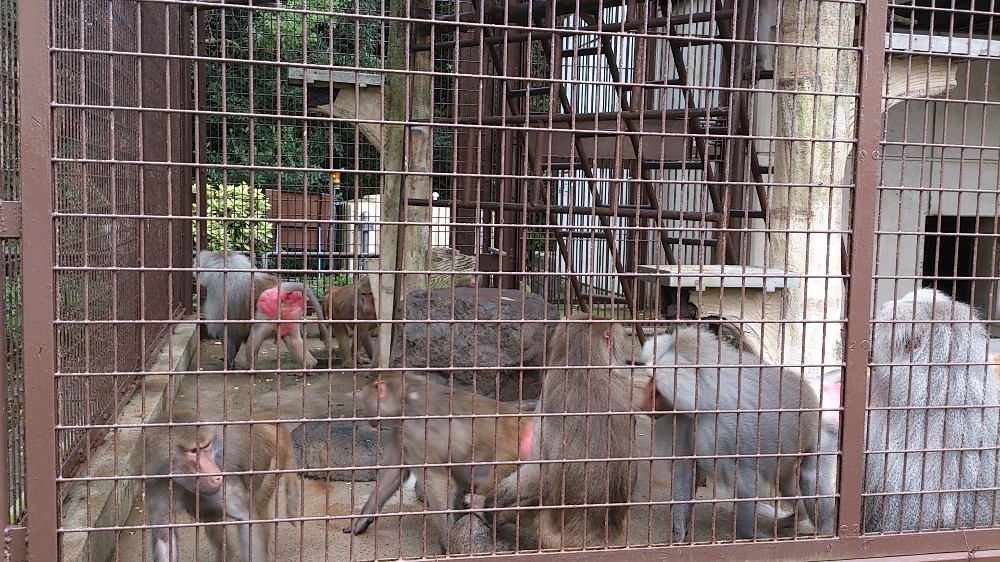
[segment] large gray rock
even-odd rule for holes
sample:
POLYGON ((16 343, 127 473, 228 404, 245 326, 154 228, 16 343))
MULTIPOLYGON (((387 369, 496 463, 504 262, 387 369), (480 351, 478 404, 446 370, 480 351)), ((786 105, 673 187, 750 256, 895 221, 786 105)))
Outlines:
POLYGON ((543 364, 547 341, 554 331, 559 314, 557 307, 545 301, 541 296, 520 291, 478 287, 437 289, 410 292, 405 299, 401 317, 407 320, 394 338, 391 364, 396 367, 417 368, 430 368, 451 376, 458 386, 505 401, 537 397, 540 391, 540 368, 543 364), (487 370, 469 370, 476 367, 487 370))
POLYGON ((291 434, 297 458, 304 462, 303 468, 309 469, 304 473, 307 477, 327 480, 365 482, 374 480, 374 469, 342 470, 342 467, 374 467, 382 455, 375 450, 378 430, 373 428, 366 422, 356 422, 348 420, 325 421, 307 422, 294 429, 291 434))

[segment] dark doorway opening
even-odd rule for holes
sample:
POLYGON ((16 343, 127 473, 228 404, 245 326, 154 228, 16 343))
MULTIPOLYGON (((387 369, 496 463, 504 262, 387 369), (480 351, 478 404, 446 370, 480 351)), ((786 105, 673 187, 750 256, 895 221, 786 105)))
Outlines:
POLYGON ((925 224, 925 240, 923 260, 923 285, 940 290, 958 300, 968 303, 973 302, 974 269, 978 228, 977 217, 935 216, 927 216, 925 224))

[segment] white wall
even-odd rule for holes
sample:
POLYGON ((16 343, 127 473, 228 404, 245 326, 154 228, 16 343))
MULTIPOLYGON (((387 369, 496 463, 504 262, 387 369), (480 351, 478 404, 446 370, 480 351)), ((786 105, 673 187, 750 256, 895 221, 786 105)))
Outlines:
MULTIPOLYGON (((351 201, 346 201, 344 205, 345 213, 344 220, 350 221, 345 227, 345 252, 363 256, 372 254, 377 255, 379 247, 379 225, 381 213, 381 195, 375 194, 351 201)), ((451 246, 451 207, 440 207, 434 206, 432 210, 430 241, 431 246, 451 246)), ((348 263, 348 269, 360 268, 352 258, 348 263)))
MULTIPOLYGON (((876 275, 919 277, 923 266, 923 246, 920 239, 927 215, 984 217, 979 226, 980 232, 988 234, 977 239, 976 275, 984 277, 998 276, 997 249, 996 222, 999 191, 998 166, 1000 159, 1000 85, 1000 65, 975 61, 959 65, 957 76, 958 86, 947 93, 943 99, 928 102, 910 101, 894 105, 886 115, 886 141, 904 141, 903 146, 885 146, 883 150, 882 186, 878 211, 880 235, 877 242, 876 275), (983 101, 997 105, 983 105, 983 101)), ((1000 318, 996 284, 983 280, 975 290, 974 304, 984 312, 992 311, 992 318, 1000 318)), ((879 279, 876 286, 876 307, 913 289, 914 281, 879 279)))

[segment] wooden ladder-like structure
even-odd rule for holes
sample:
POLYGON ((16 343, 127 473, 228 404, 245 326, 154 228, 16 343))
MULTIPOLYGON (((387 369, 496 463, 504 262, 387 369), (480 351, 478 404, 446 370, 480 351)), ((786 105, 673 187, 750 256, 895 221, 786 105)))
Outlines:
MULTIPOLYGON (((470 124, 492 122, 514 126, 526 156, 527 170, 503 170, 504 176, 528 176, 527 200, 516 203, 522 209, 544 213, 550 226, 558 224, 557 214, 573 214, 574 208, 552 204, 549 185, 558 178, 550 174, 573 170, 583 173, 595 206, 584 210, 599 221, 591 234, 604 237, 627 305, 634 318, 637 313, 635 263, 628 264, 619 247, 611 219, 652 220, 668 264, 678 263, 674 248, 681 245, 715 245, 716 261, 735 264, 739 257, 727 234, 740 227, 735 221, 767 218, 767 204, 764 175, 770 172, 760 164, 751 136, 746 89, 758 76, 748 45, 738 41, 751 39, 754 3, 750 0, 715 0, 707 11, 680 15, 670 14, 672 1, 628 2, 624 21, 603 22, 602 10, 616 6, 615 2, 587 0, 538 0, 504 6, 472 0, 473 11, 461 13, 451 21, 503 23, 516 29, 488 25, 475 28, 476 39, 457 42, 461 46, 481 45, 501 86, 500 114, 487 119, 476 115, 465 118, 470 124), (618 107, 613 111, 582 113, 576 112, 559 75, 552 76, 566 58, 599 55, 615 90, 618 107), (735 69, 734 76, 721 78, 736 87, 722 89, 718 106, 700 107, 685 64, 685 49, 704 44, 719 44, 725 69, 735 69), (669 170, 701 171, 713 210, 695 211, 664 210, 655 184, 656 174, 669 170), (664 67, 673 69, 675 76, 647 82, 638 63, 635 82, 626 84, 611 34, 631 30, 643 30, 633 60, 644 61, 655 51, 650 40, 666 42, 664 67), (504 56, 514 44, 539 41, 542 53, 550 53, 549 77, 533 77, 530 70, 512 75, 510 62, 504 56), (618 204, 624 179, 611 180, 610 195, 605 199, 598 190, 598 160, 621 162, 620 154, 630 155, 628 169, 617 169, 614 178, 639 178, 631 205, 618 204), (718 235, 715 239, 670 237, 663 223, 669 219, 713 224, 718 235), (674 159, 652 148, 648 131, 681 132, 690 143, 674 159), (749 170, 761 211, 732 207, 734 183, 742 185, 749 170), (535 147, 554 146, 553 135, 572 144, 567 161, 540 161, 535 147), (641 92, 663 93, 673 87, 682 93, 683 107, 656 109, 651 105, 655 95, 645 96, 641 92), (563 36, 586 36, 589 32, 597 36, 593 46, 564 49, 563 36), (678 33, 678 26, 693 28, 695 24, 708 24, 714 31, 705 36, 678 33), (602 148, 611 148, 613 155, 600 154, 602 148), (547 111, 531 111, 547 104, 547 111), (616 141, 612 147, 601 139, 616 141), (659 28, 663 35, 651 34, 659 28)), ((573 268, 567 236, 580 234, 578 230, 556 230, 554 235, 578 305, 586 311, 588 298, 573 268)))

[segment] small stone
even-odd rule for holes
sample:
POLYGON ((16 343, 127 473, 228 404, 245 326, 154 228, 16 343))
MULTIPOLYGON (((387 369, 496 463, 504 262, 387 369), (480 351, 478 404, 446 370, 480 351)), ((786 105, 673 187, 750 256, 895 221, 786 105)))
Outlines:
POLYGON ((452 527, 449 534, 448 554, 470 554, 500 552, 512 552, 520 550, 533 550, 537 548, 537 542, 527 530, 522 529, 519 537, 518 528, 514 523, 505 523, 498 528, 494 537, 494 531, 485 521, 482 514, 466 514, 459 518, 452 527))

